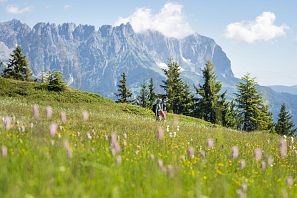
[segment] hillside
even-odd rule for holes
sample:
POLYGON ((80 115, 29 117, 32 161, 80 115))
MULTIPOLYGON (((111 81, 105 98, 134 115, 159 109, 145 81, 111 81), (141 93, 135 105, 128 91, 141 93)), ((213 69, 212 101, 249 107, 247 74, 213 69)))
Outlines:
POLYGON ((0 78, 0 116, 5 122, 10 117, 11 123, 6 130, 3 124, 0 125, 0 144, 1 148, 0 163, 0 197, 204 197, 236 197, 240 196, 257 197, 297 197, 297 171, 296 167, 297 147, 296 139, 287 139, 285 144, 286 152, 281 155, 279 146, 280 136, 271 134, 259 132, 248 133, 235 131, 213 126, 201 120, 180 116, 174 119, 172 114, 166 123, 155 123, 152 111, 129 105, 117 104, 101 96, 75 90, 70 88, 64 93, 47 92, 39 85, 34 83, 22 82, 0 78), (45 107, 49 105, 53 108, 53 117, 46 117, 45 107), (32 108, 33 104, 38 104, 38 110, 32 117, 32 108), (60 115, 61 111, 66 113, 66 120, 61 120, 60 115), (88 119, 82 116, 82 111, 86 111, 90 114, 88 119), (58 127, 55 131, 50 127, 51 123, 56 123, 58 127), (164 133, 164 138, 159 137, 164 133))
MULTIPOLYGON (((160 85, 165 76, 162 69, 166 68, 166 64, 169 58, 174 58, 181 66, 181 73, 184 80, 189 84, 190 87, 194 92, 193 85, 197 85, 202 79, 201 70, 204 66, 207 60, 211 60, 214 64, 217 77, 223 84, 223 90, 227 90, 230 99, 236 91, 236 83, 240 80, 234 77, 231 66, 231 61, 227 56, 223 49, 211 38, 194 33, 182 39, 169 38, 156 31, 147 31, 140 33, 136 33, 130 24, 117 26, 103 25, 96 30, 94 26, 69 23, 60 24, 48 23, 39 23, 31 27, 24 23, 18 20, 13 20, 0 23, 0 60, 7 61, 11 52, 18 43, 23 49, 35 76, 40 76, 42 72, 50 70, 58 70, 62 72, 65 79, 68 84, 77 89, 101 94, 113 99, 120 76, 124 72, 128 74, 127 84, 135 95, 139 92, 140 84, 145 80, 153 77, 158 92, 162 92, 160 85)), ((269 103, 275 120, 277 119, 277 115, 281 104, 286 103, 288 110, 292 113, 294 121, 297 125, 297 109, 296 100, 297 96, 284 93, 279 93, 267 87, 259 86, 269 103)))

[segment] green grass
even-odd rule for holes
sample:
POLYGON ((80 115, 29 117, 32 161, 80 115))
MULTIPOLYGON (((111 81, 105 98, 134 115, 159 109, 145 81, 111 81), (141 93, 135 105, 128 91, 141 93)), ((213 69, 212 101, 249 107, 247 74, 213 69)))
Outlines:
POLYGON ((246 133, 234 131, 212 125, 204 121, 184 116, 178 116, 178 126, 173 126, 173 115, 169 115, 168 121, 159 123, 155 121, 152 111, 125 104, 116 104, 110 100, 97 95, 70 89, 63 93, 47 92, 38 84, 13 81, 0 78, 0 117, 9 116, 14 119, 10 130, 6 130, 1 122, 0 127, 0 147, 5 146, 8 150, 8 154, 5 158, 0 152, 0 197, 199 197, 203 195, 210 197, 238 197, 236 191, 241 190, 243 184, 247 184, 247 189, 244 193, 249 197, 297 197, 297 156, 295 152, 297 146, 296 139, 287 139, 288 155, 284 160, 280 156, 279 136, 263 132, 246 133), (109 141, 104 140, 106 135, 110 136, 112 132, 120 136, 119 142, 121 147, 121 152, 116 156, 112 155, 109 141), (162 160, 166 169, 171 165, 174 171, 171 176, 160 168, 157 162, 158 158, 162 160), (266 170, 261 170, 261 161, 267 162, 267 156, 272 156, 274 160, 273 166, 267 166, 266 170), (53 122, 60 126, 55 137, 50 137, 49 126, 53 122), (256 161, 253 154, 255 148, 260 148, 264 151, 262 160, 256 161), (231 158, 231 146, 239 146, 239 156, 236 160, 231 158), (48 104, 53 107, 53 117, 48 120, 45 115, 45 108, 48 104), (32 118, 32 104, 39 104, 39 118, 32 118), (163 140, 157 140, 156 135, 158 126, 162 126, 165 136, 163 140), (72 151, 72 158, 67 157, 64 141, 68 142, 72 151), (195 150, 195 158, 188 158, 187 151, 191 145, 195 150), (67 121, 64 125, 60 120, 60 111, 66 111, 67 121), (82 121, 82 111, 89 111, 90 117, 88 121, 82 121), (207 142, 209 138, 215 140, 214 148, 207 148, 207 142), (293 177, 294 183, 291 187, 285 183, 288 176, 293 177), (240 159, 246 159, 246 167, 241 170, 240 165, 240 159), (207 153, 205 158, 198 154, 201 149, 207 153), (121 163, 117 164, 117 156, 121 156, 121 163), (25 127, 25 132, 20 132, 19 127, 25 127), (169 137, 172 132, 176 132, 176 137, 169 137), (91 139, 87 139, 87 133, 91 135, 91 139), (127 140, 123 137, 127 133, 127 140), (155 159, 151 160, 151 154, 155 159))

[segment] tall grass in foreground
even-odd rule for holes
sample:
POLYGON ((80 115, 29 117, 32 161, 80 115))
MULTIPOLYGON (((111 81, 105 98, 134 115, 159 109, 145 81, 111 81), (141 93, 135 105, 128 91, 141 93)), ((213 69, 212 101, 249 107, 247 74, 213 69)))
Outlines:
POLYGON ((182 117, 174 120, 171 114, 168 121, 160 124, 155 122, 151 113, 121 105, 102 103, 63 103, 38 100, 33 102, 25 99, 1 97, 0 102, 0 149, 0 197, 297 197, 297 140, 272 134, 258 132, 250 133, 237 132, 222 128, 213 128, 195 120, 182 117))

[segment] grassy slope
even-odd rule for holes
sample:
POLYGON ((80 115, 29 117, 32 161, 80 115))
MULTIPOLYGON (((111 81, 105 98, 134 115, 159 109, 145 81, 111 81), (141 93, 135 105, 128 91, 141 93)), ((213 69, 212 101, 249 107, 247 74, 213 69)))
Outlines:
MULTIPOLYGON (((297 195, 297 186, 287 187, 285 181, 288 175, 292 175, 296 182, 296 156, 291 148, 286 159, 281 160, 279 156, 279 136, 263 133, 240 133, 221 128, 211 128, 210 124, 200 120, 179 115, 179 131, 172 124, 172 115, 170 115, 167 123, 161 123, 164 129, 169 125, 169 132, 177 132, 177 137, 171 139, 166 131, 164 141, 158 141, 155 137, 157 125, 151 111, 125 104, 115 104, 110 100, 97 95, 78 91, 71 89, 64 93, 58 93, 43 91, 38 84, 19 82, 0 78, 0 117, 8 115, 16 118, 12 129, 7 131, 0 124, 0 146, 5 145, 8 149, 8 157, 0 157, 0 193, 1 197, 22 197, 26 196, 43 197, 104 197, 196 197, 202 194, 212 197, 236 197, 236 190, 240 189, 242 184, 246 183, 248 187, 247 196, 252 197, 281 196, 285 193, 292 197, 297 195), (115 157, 111 156, 109 142, 105 140, 105 135, 109 135, 112 131, 120 136, 122 165, 117 165, 115 157), (255 148, 262 148, 264 152, 263 161, 267 161, 265 156, 272 155, 275 162, 273 166, 264 171, 260 168, 262 163, 253 160, 253 152, 255 148), (170 164, 174 167, 174 177, 168 177, 157 165, 156 159, 162 159, 166 166, 170 164), (51 122, 56 122, 63 128, 57 132, 61 136, 50 137, 48 127, 51 122), (233 161, 230 156, 233 145, 238 145, 240 152, 240 158, 233 161), (38 104, 40 108, 40 119, 33 119, 31 114, 33 104, 38 104), (45 108, 48 104, 54 108, 54 116, 50 120, 45 118, 45 108), (64 140, 68 141, 73 151, 73 157, 69 159, 63 146, 64 140), (90 111, 90 120, 86 122, 82 121, 80 113, 84 110, 90 111), (187 149, 192 145, 195 149, 195 158, 190 160, 187 156, 187 149), (60 123, 59 114, 62 110, 67 113, 67 124, 60 123), (215 149, 208 149, 206 144, 208 137, 215 140, 215 149), (239 170, 239 159, 246 159, 247 166, 244 170, 239 170), (198 153, 201 148, 208 153, 205 160, 198 153), (19 126, 24 126, 27 132, 18 132, 19 126), (128 136, 127 141, 122 137, 125 132, 128 136), (86 137, 87 132, 91 134, 92 140, 86 137), (151 153, 155 156, 155 160, 150 160, 151 153), (182 155, 187 157, 184 161, 182 155), (33 122, 33 128, 29 127, 33 122)), ((296 142, 288 145, 297 147, 296 142)))

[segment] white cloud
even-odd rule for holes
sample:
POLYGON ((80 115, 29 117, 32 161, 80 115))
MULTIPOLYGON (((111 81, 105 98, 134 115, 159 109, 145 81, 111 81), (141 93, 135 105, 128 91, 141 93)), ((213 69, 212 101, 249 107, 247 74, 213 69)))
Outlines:
POLYGON ((6 2, 6 0, 0 0, 0 3, 2 3, 6 2))
POLYGON ((286 30, 290 28, 288 26, 284 24, 280 25, 279 26, 275 24, 276 17, 274 13, 270 12, 263 12, 259 17, 258 15, 254 21, 245 21, 228 24, 225 31, 225 37, 239 41, 241 41, 249 43, 253 43, 257 41, 266 41, 280 37, 287 35, 286 34, 286 30))
POLYGON ((70 9, 71 8, 73 7, 70 5, 65 5, 64 8, 66 10, 70 9))
POLYGON ((135 32, 142 32, 147 30, 151 30, 158 31, 165 35, 165 36, 177 38, 183 38, 193 33, 193 31, 190 25, 186 20, 182 12, 183 6, 179 4, 173 3, 166 3, 160 11, 156 13, 152 13, 152 10, 147 8, 139 8, 131 15, 125 18, 121 17, 114 23, 115 27, 123 23, 125 24, 129 22, 132 26, 135 32))
POLYGON ((6 7, 6 11, 11 14, 21 14, 29 12, 33 11, 31 10, 33 9, 29 6, 23 7, 19 7, 15 5, 9 5, 6 7))

